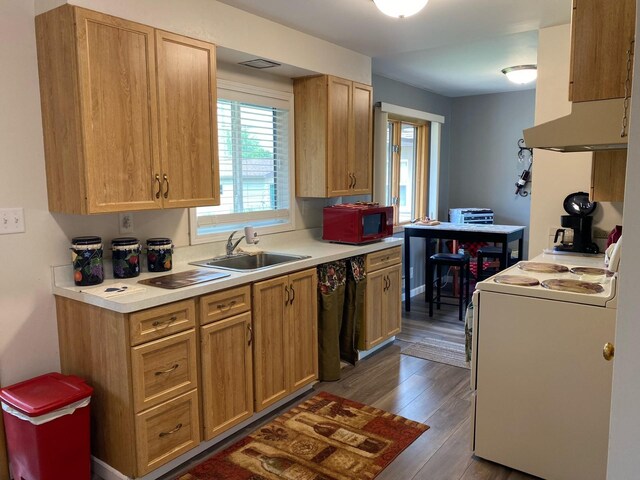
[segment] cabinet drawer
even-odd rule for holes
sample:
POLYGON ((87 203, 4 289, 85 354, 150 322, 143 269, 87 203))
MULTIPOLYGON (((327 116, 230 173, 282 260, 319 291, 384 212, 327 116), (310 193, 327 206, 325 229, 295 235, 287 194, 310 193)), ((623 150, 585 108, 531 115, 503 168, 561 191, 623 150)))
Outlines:
POLYGON ((161 338, 175 333, 195 327, 195 319, 196 315, 195 304, 195 300, 191 299, 162 306, 130 314, 129 318, 130 326, 130 344, 133 346, 149 341, 161 338))
POLYGON ((391 248, 368 254, 366 257, 366 263, 365 267, 367 273, 381 269, 401 262, 402 250, 400 246, 391 248))
POLYGON ((161 404, 135 416, 137 449, 138 476, 141 476, 157 468, 200 444, 200 431, 197 390, 193 390, 176 398, 161 404))
POLYGON ((250 285, 218 292, 201 297, 200 302, 200 319, 202 325, 234 316, 251 310, 251 292, 250 285))
POLYGON ((132 348, 132 377, 135 411, 139 412, 192 389, 197 386, 196 347, 195 329, 174 335, 132 348))

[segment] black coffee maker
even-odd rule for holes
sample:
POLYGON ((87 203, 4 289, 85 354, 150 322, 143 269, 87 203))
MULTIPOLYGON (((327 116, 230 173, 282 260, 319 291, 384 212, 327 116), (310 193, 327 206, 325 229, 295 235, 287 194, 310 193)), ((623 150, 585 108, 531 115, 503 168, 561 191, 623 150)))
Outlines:
MULTIPOLYGON (((593 217, 589 216, 596 210, 597 202, 590 202, 588 193, 582 192, 577 192, 571 194, 566 197, 563 203, 564 210, 569 214, 561 216, 561 227, 573 229, 573 241, 569 244, 555 245, 554 250, 560 252, 589 253, 594 254, 599 252, 598 246, 592 241, 592 225, 593 217)), ((557 243, 560 234, 565 232, 561 229, 556 231, 555 240, 557 243)))

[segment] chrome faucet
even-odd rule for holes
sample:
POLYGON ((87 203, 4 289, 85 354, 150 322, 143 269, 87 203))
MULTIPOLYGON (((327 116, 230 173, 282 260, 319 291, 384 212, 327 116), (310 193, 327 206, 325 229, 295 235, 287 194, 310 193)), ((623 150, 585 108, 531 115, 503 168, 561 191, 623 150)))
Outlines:
POLYGON ((234 244, 233 239, 233 237, 236 232, 237 234, 237 231, 233 231, 228 238, 226 245, 226 255, 229 256, 233 255, 233 253, 235 249, 238 245, 245 237, 244 235, 238 239, 234 244))

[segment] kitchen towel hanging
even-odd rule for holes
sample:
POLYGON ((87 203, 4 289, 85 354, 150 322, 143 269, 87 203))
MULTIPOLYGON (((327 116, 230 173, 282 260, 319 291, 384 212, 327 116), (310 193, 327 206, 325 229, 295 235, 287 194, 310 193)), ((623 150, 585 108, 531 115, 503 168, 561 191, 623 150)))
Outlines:
POLYGON ((340 260, 330 263, 322 264, 317 267, 318 283, 318 350, 319 380, 324 381, 334 381, 340 379, 340 335, 345 298, 346 274, 346 260, 340 260))
POLYGON ((365 310, 365 295, 366 285, 365 262, 365 256, 358 256, 347 259, 347 276, 346 280, 344 309, 340 337, 340 355, 342 360, 354 365, 358 358, 358 350, 366 350, 364 332, 365 310))

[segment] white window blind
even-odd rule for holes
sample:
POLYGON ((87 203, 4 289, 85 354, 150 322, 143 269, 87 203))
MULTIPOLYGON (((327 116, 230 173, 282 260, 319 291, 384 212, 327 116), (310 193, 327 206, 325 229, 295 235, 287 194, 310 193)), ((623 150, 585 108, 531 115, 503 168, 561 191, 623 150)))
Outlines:
POLYGON ((218 138, 221 204, 213 207, 200 207, 196 209, 195 222, 197 227, 196 238, 203 239, 251 224, 254 228, 290 224, 291 198, 290 151, 291 145, 289 116, 289 103, 286 99, 267 96, 253 89, 249 92, 225 88, 219 90, 217 104, 218 138))

